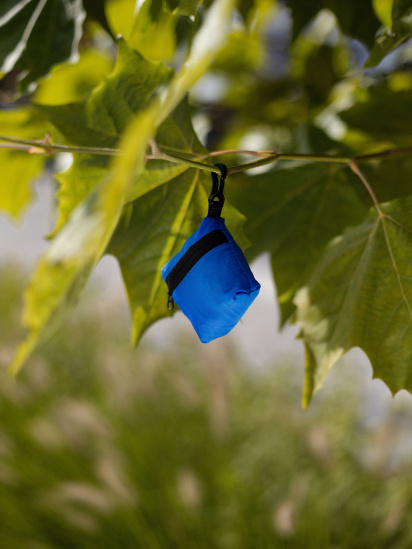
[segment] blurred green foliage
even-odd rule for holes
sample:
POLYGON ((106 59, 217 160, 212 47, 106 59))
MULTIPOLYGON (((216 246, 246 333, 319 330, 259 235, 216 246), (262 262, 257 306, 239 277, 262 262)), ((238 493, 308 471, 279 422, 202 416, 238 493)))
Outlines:
POLYGON ((371 358, 373 370, 394 391, 412 388, 411 368, 412 328, 412 225, 409 213, 412 107, 411 44, 412 0, 314 0, 302 3, 296 0, 48 0, 5 1, 0 8, 0 167, 0 210, 18 219, 32 200, 30 186, 57 150, 71 151, 73 164, 58 176, 57 223, 50 246, 34 272, 26 294, 23 321, 28 331, 11 364, 14 373, 72 311, 90 274, 104 253, 113 254, 120 264, 131 311, 133 342, 137 342, 150 325, 167 314, 162 267, 196 228, 207 211, 211 164, 218 160, 230 166, 224 215, 236 240, 252 258, 269 252, 284 322, 296 321, 307 351, 305 395, 306 403, 339 357, 357 345, 371 358), (249 158, 260 158, 258 172, 243 164, 249 158), (365 235, 356 245, 351 237, 365 235))
MULTIPOLYGON (((137 353, 126 351, 124 322, 115 309, 99 304, 90 295, 88 304, 72 317, 64 333, 60 332, 34 356, 29 367, 14 381, 3 372, 0 387, 0 547, 9 549, 94 548, 126 549, 211 548, 222 549, 281 548, 351 549, 410 548, 412 541, 412 486, 410 480, 412 461, 406 442, 411 440, 412 406, 393 401, 378 423, 365 416, 359 383, 349 377, 330 393, 326 390, 315 398, 308 412, 300 410, 298 368, 284 360, 268 372, 248 372, 237 353, 224 340, 207 355, 183 336, 167 354, 146 342, 137 353)), ((0 270, 2 293, 0 304, 0 362, 7 365, 11 345, 20 337, 17 319, 22 277, 17 269, 0 270)))

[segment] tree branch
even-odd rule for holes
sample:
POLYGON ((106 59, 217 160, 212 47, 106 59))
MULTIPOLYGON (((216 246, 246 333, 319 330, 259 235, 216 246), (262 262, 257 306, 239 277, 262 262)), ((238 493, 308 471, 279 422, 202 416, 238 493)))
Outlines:
MULTIPOLYGON (((163 160, 210 172, 221 173, 218 168, 210 164, 200 161, 208 158, 233 154, 246 154, 260 157, 258 160, 228 168, 228 175, 245 171, 279 161, 298 161, 343 164, 351 167, 360 163, 392 157, 412 155, 412 147, 407 147, 395 149, 388 149, 378 152, 350 157, 336 155, 319 154, 280 153, 273 151, 256 151, 237 149, 215 151, 203 156, 190 155, 184 151, 175 151, 171 149, 158 147, 155 142, 150 142, 152 152, 146 156, 146 160, 163 160)), ((5 142, 0 148, 7 148, 24 151, 33 154, 46 154, 51 155, 57 152, 65 152, 82 154, 118 156, 122 154, 121 149, 94 147, 86 147, 62 145, 53 143, 49 135, 42 140, 26 139, 0 135, 0 141, 5 142)))

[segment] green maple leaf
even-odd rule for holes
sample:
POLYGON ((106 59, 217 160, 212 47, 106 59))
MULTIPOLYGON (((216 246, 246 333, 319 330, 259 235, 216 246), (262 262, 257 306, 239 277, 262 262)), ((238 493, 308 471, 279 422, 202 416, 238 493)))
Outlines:
POLYGON ((297 321, 302 329, 302 336, 308 348, 308 354, 305 397, 305 405, 309 402, 312 392, 319 388, 328 370, 350 349, 357 346, 364 350, 371 362, 375 377, 382 379, 394 393, 402 389, 412 390, 412 263, 411 255, 412 243, 412 196, 382 204, 378 208, 372 208, 366 220, 359 226, 347 230, 331 242, 309 281, 296 295, 297 321))
MULTIPOLYGON (((16 373, 37 346, 56 329, 77 302, 81 291, 91 271, 105 251, 118 223, 125 205, 131 199, 134 184, 144 169, 144 163, 148 142, 183 99, 190 88, 209 66, 227 34, 233 11, 233 2, 229 0, 217 0, 210 9, 201 28, 193 41, 191 52, 177 75, 165 86, 171 72, 160 65, 156 65, 143 71, 125 66, 114 86, 115 74, 95 90, 90 101, 73 105, 68 109, 61 107, 50 107, 49 112, 59 113, 52 121, 58 126, 57 120, 62 121, 59 128, 69 143, 92 139, 86 144, 95 146, 107 142, 116 143, 120 136, 119 146, 122 153, 103 170, 97 161, 97 169, 103 177, 99 182, 95 179, 89 184, 96 168, 92 160, 83 167, 88 173, 81 183, 87 186, 86 192, 79 187, 73 190, 73 197, 67 194, 67 212, 62 214, 65 222, 54 238, 49 249, 39 262, 26 293, 24 313, 24 322, 28 330, 27 338, 18 349, 11 366, 11 371, 16 373), (205 42, 217 25, 221 32, 212 44, 205 42), (141 83, 135 88, 136 78, 141 83)), ((142 59, 136 52, 134 59, 142 59)), ((41 107, 44 113, 48 111, 47 107, 41 107)))
MULTIPOLYGON (((31 187, 32 180, 41 174, 44 164, 44 156, 36 154, 29 154, 25 151, 4 148, 0 148, 0 164, 2 172, 0 183, 0 210, 5 211, 13 217, 19 219, 32 198, 31 187)), ((0 111, 0 127, 3 134, 23 139, 32 139, 44 136, 51 127, 29 108, 25 107, 12 111, 0 111)))
MULTIPOLYGON (((128 46, 124 41, 120 40, 116 65, 113 71, 84 101, 65 105, 51 106, 38 105, 37 109, 52 122, 67 144, 79 146, 90 146, 115 149, 132 116, 140 111, 149 103, 152 96, 159 86, 166 84, 172 76, 172 71, 162 65, 148 62, 139 54, 128 46)), ((61 187, 58 194, 59 210, 56 231, 65 224, 71 213, 99 183, 106 174, 110 165, 110 157, 87 154, 77 154, 70 169, 57 177, 61 187)))
POLYGON ((312 165, 281 169, 245 179, 236 187, 231 195, 235 205, 246 215, 248 221, 245 226, 246 234, 253 244, 248 253, 250 258, 267 251, 271 252, 272 266, 284 323, 295 310, 292 302, 295 291, 304 284, 320 257, 329 240, 342 232, 346 226, 359 224, 366 216, 366 210, 355 190, 360 184, 348 168, 319 164, 312 165))

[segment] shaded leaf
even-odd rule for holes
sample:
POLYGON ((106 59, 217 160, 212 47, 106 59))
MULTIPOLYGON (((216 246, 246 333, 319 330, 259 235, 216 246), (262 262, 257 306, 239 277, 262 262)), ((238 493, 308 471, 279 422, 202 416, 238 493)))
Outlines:
POLYGON ((83 5, 88 17, 98 22, 107 33, 114 39, 116 39, 109 25, 108 21, 106 17, 105 8, 106 0, 83 0, 83 5))
POLYGON ((188 16, 188 17, 196 15, 197 11, 203 2, 203 0, 183 0, 176 2, 170 2, 170 6, 171 10, 180 15, 184 16, 188 16))
POLYGON ((76 56, 78 43, 82 33, 82 25, 85 15, 81 0, 22 0, 17 3, 9 0, 1 4, 0 11, 0 71, 6 73, 14 69, 24 73, 21 84, 23 90, 40 77, 46 75, 54 65, 76 56))
POLYGON ((386 30, 380 34, 376 39, 374 45, 368 58, 364 66, 365 69, 372 68, 376 66, 391 52, 397 47, 407 38, 410 36, 409 34, 404 36, 399 36, 395 34, 388 30, 386 30))
POLYGON ((232 190, 230 194, 234 204, 247 218, 245 229, 247 237, 251 240, 252 246, 248 253, 250 258, 256 257, 259 253, 270 251, 272 259, 272 266, 278 292, 278 297, 282 312, 282 319, 284 323, 294 310, 292 302, 295 291, 303 285, 319 260, 326 245, 333 237, 341 233, 346 226, 360 224, 366 215, 366 210, 354 188, 360 186, 357 180, 347 168, 322 164, 313 164, 287 169, 283 169, 248 178, 237 188, 232 190))
POLYGON ((133 326, 133 341, 136 342, 147 326, 156 320, 168 314, 166 303, 166 288, 161 275, 161 269, 171 255, 177 252, 202 218, 202 199, 205 198, 198 189, 199 175, 196 170, 186 170, 182 175, 156 188, 131 204, 132 213, 127 215, 118 228, 107 251, 117 257, 121 266, 132 314, 133 326))
POLYGON ((297 308, 297 320, 302 329, 302 336, 313 355, 315 366, 311 368, 314 390, 319 388, 328 370, 350 349, 357 346, 364 350, 370 359, 375 377, 382 379, 394 393, 401 389, 412 390, 412 263, 410 251, 412 247, 412 197, 393 201, 381 205, 382 215, 374 207, 365 221, 357 227, 348 229, 329 245, 320 263, 313 273, 307 285, 298 292, 295 301, 297 308))
MULTIPOLYGON (((383 158, 380 162, 369 163, 362 166, 362 170, 368 180, 373 181, 373 188, 375 193, 378 198, 379 202, 386 202, 398 198, 407 196, 412 194, 412 180, 411 176, 412 170, 412 156, 404 155, 406 156, 383 158)), ((365 188, 364 197, 369 201, 369 196, 365 188)))
POLYGON ((394 0, 392 8, 392 32, 398 35, 409 33, 410 36, 412 29, 412 0, 394 0))
POLYGON ((408 90, 394 91, 383 85, 376 85, 368 88, 365 93, 356 104, 339 114, 343 121, 353 128, 361 130, 387 142, 390 140, 397 144, 407 144, 412 143, 410 127, 412 123, 412 91, 408 90), (376 113, 380 113, 378 117, 376 113))
POLYGON ((376 37, 375 42, 369 57, 365 64, 365 68, 369 68, 374 67, 380 63, 387 55, 408 38, 412 35, 412 0, 394 0, 392 8, 392 28, 384 31, 376 37))
POLYGON ((302 2, 298 0, 288 0, 287 4, 292 8, 293 26, 293 33, 296 37, 303 29, 317 14, 322 9, 329 9, 334 13, 343 32, 348 35, 363 41, 367 46, 372 44, 376 33, 380 26, 380 22, 377 18, 372 6, 372 2, 341 2, 338 0, 316 0, 309 2, 302 2))
POLYGON ((303 55, 300 61, 303 66, 301 78, 308 95, 311 99, 311 103, 315 105, 324 104, 327 99, 329 94, 336 83, 340 81, 347 70, 347 63, 342 63, 342 59, 346 59, 346 47, 331 47, 327 45, 323 45, 315 47, 305 55, 303 55))

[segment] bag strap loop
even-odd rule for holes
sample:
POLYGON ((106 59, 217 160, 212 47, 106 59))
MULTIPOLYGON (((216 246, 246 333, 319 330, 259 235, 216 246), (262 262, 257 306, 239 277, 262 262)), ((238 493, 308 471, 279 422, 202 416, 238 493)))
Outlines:
POLYGON ((220 177, 220 182, 217 173, 213 172, 211 173, 212 181, 212 189, 208 199, 209 205, 208 213, 208 217, 217 218, 221 216, 221 214, 225 200, 224 194, 223 194, 225 179, 227 175, 227 168, 225 164, 218 163, 214 165, 219 168, 221 174, 220 177))

